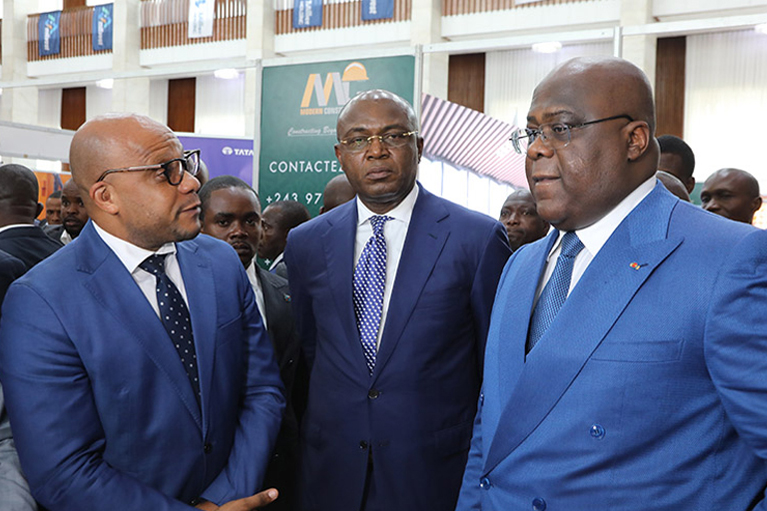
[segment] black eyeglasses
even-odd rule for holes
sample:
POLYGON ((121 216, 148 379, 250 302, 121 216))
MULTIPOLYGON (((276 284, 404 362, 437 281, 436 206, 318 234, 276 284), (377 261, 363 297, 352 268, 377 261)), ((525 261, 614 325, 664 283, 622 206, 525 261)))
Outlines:
POLYGON ((165 176, 169 184, 173 186, 178 186, 184 178, 184 171, 195 177, 199 171, 200 161, 200 149, 195 150, 185 151, 182 158, 176 158, 163 163, 153 165, 141 166, 107 170, 99 176, 96 182, 103 181, 106 176, 113 173, 148 171, 154 171, 162 169, 165 176))
POLYGON ((624 114, 581 123, 574 125, 563 123, 544 124, 536 128, 531 128, 519 129, 512 133, 510 139, 516 152, 520 154, 526 154, 528 147, 534 143, 536 139, 540 136, 543 143, 548 147, 555 150, 566 147, 571 142, 571 130, 581 128, 590 125, 623 118, 633 122, 634 120, 631 116, 624 114))

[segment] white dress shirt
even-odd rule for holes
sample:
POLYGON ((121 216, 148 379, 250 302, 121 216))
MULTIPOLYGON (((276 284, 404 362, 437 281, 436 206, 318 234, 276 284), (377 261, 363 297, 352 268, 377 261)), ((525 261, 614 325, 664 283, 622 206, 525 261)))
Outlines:
MULTIPOLYGON (((585 248, 575 258, 568 296, 573 289, 593 259, 615 230, 634 208, 653 190, 656 180, 655 175, 641 184, 619 203, 616 207, 595 223, 575 232, 585 248)), ((559 231, 559 236, 548 256, 545 270, 536 292, 536 303, 543 289, 553 273, 561 248, 561 242, 564 231, 559 231)))
POLYGON ((2 227, 0 227, 0 233, 14 228, 25 227, 35 227, 35 225, 33 224, 13 224, 2 227))
POLYGON ((269 271, 271 272, 275 269, 277 265, 283 261, 284 256, 284 252, 283 252, 278 255, 270 265, 269 267, 269 271))
POLYGON ((65 228, 63 228, 60 236, 60 240, 62 244, 66 245, 72 241, 73 241, 73 239, 69 233, 67 232, 65 228))
POLYGON ((263 290, 255 268, 255 259, 253 259, 246 270, 249 280, 254 290, 257 304, 263 323, 264 329, 268 329, 265 311, 265 304, 263 290))
POLYGON ((160 312, 156 294, 156 279, 154 275, 140 268, 139 265, 148 257, 156 254, 160 255, 169 254, 165 259, 165 272, 178 289, 188 307, 188 300, 176 254, 176 247, 174 243, 167 243, 155 252, 144 249, 108 233, 93 222, 96 232, 124 265, 144 295, 159 318, 160 312))
MULTIPOLYGON (((411 191, 400 204, 383 215, 393 218, 384 224, 383 233, 386 243, 387 253, 385 282, 382 313, 377 338, 377 350, 380 346, 380 343, 398 267, 401 257, 414 206, 418 195, 418 186, 414 185, 411 191)), ((360 200, 356 197, 358 220, 355 243, 354 264, 355 268, 365 246, 373 234, 370 218, 376 215, 363 204, 360 200)))

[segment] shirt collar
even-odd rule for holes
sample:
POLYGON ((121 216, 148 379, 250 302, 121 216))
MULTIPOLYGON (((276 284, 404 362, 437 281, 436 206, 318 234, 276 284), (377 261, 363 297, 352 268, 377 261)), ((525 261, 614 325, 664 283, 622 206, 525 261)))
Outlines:
POLYGON ((35 225, 33 224, 12 224, 0 228, 0 232, 4 232, 4 231, 16 228, 23 227, 35 227, 35 225))
POLYGON ((161 248, 156 251, 151 251, 137 246, 131 243, 117 237, 109 233, 102 228, 95 222, 92 222, 97 233, 101 238, 120 260, 132 275, 142 262, 148 257, 156 254, 159 255, 176 254, 176 249, 175 243, 166 243, 161 248))
MULTIPOLYGON (((384 215, 396 220, 409 224, 411 218, 414 206, 418 196, 419 188, 417 184, 414 184, 413 188, 403 200, 394 208, 384 215)), ((364 205, 358 196, 356 199, 358 218, 358 226, 363 224, 368 221, 373 216, 377 215, 364 205)))
MULTIPOLYGON (((594 257, 621 223, 633 210, 654 188, 656 179, 654 175, 650 178, 641 184, 627 196, 614 208, 595 223, 584 228, 575 231, 578 237, 590 254, 594 257)), ((549 258, 558 249, 565 231, 560 230, 558 238, 549 254, 549 258)))

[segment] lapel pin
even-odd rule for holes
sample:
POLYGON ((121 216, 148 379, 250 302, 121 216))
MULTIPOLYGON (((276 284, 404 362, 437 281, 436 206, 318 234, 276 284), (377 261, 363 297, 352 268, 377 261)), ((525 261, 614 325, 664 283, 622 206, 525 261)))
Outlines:
POLYGON ((643 267, 647 265, 646 263, 644 264, 640 264, 636 262, 632 262, 630 265, 631 268, 635 270, 638 270, 643 267))
POLYGON ((291 302, 291 296, 289 294, 285 294, 284 296, 284 300, 287 302, 291 302))

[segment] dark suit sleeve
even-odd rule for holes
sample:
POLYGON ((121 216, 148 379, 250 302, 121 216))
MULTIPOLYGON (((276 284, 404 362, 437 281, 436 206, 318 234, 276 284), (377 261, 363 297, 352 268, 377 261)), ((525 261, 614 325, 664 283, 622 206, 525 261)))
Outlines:
POLYGON ((767 458, 767 355, 767 231, 757 231, 748 236, 735 247, 718 277, 715 295, 707 315, 704 344, 707 366, 721 398, 728 416, 739 433, 761 458, 767 458))
POLYGON ((260 490, 279 430, 285 405, 284 389, 280 376, 273 349, 256 304, 255 295, 242 266, 236 263, 239 273, 238 286, 242 295, 243 334, 246 339, 246 375, 242 391, 243 399, 240 409, 235 437, 227 465, 203 493, 202 497, 219 505, 235 499, 246 497, 260 490))
POLYGON ((191 508, 111 467, 101 456, 105 446, 105 437, 87 372, 63 325, 47 300, 27 285, 19 282, 12 285, 6 297, 0 331, 0 374, 18 451, 33 494, 40 503, 50 509, 77 509, 82 511, 110 509, 128 502, 132 509, 150 509, 154 511, 183 511, 191 508))
POLYGON ((0 254, 0 303, 1 305, 6 293, 13 281, 25 273, 26 267, 22 261, 8 254, 0 254))
POLYGON ((300 252, 305 244, 297 239, 295 231, 291 231, 288 236, 288 242, 284 254, 284 259, 291 276, 289 284, 296 328, 301 342, 301 346, 307 366, 311 370, 314 358, 316 342, 316 325, 310 295, 306 289, 307 277, 303 273, 305 269, 299 263, 303 258, 300 252))
POLYGON ((478 351, 477 358, 480 362, 484 360, 484 351, 489 327, 492 308, 499 280, 504 267, 511 254, 511 250, 508 244, 508 239, 504 229, 500 223, 496 223, 490 233, 485 243, 484 248, 475 276, 471 291, 471 305, 474 318, 478 351))

